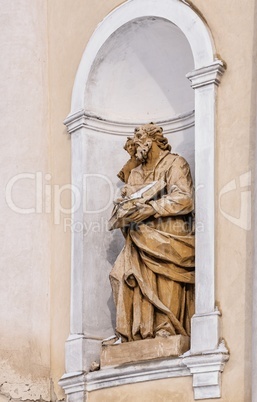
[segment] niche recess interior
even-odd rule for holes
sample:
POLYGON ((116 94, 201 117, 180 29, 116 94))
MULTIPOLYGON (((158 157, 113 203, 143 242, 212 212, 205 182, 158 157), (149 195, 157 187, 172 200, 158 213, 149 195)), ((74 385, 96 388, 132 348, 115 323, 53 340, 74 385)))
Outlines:
POLYGON ((215 51, 210 33, 204 22, 187 3, 176 0, 129 0, 116 9, 104 19, 90 39, 82 58, 74 83, 71 112, 65 121, 72 140, 72 181, 83 196, 83 201, 73 214, 73 222, 82 222, 88 230, 91 223, 105 222, 109 217, 112 206, 104 201, 111 200, 119 184, 116 174, 127 159, 126 153, 122 149, 127 136, 132 134, 135 126, 152 121, 160 123, 174 150, 187 159, 195 176, 195 186, 202 190, 196 192, 196 224, 204 224, 204 232, 197 233, 196 264, 196 313, 192 320, 191 349, 187 356, 161 362, 142 363, 137 366, 102 370, 88 373, 91 363, 100 359, 101 340, 113 334, 114 310, 108 276, 112 265, 122 245, 122 237, 102 230, 96 231, 72 231, 71 298, 71 314, 70 335, 66 343, 66 372, 60 382, 68 397, 69 402, 86 400, 86 392, 107 387, 161 378, 192 375, 195 399, 221 397, 220 376, 228 356, 226 348, 220 341, 219 328, 220 312, 215 308, 214 201, 214 154, 216 89, 224 70, 223 63, 215 58, 215 51), (93 177, 84 193, 84 175, 93 177), (99 187, 94 183, 104 175, 106 181, 99 187), (91 212, 95 204, 98 208, 91 212))
POLYGON ((147 122, 152 118, 158 121, 169 120, 180 114, 186 113, 194 109, 194 93, 185 75, 194 68, 193 56, 188 42, 185 36, 178 27, 166 20, 152 17, 145 17, 128 22, 110 36, 98 53, 90 72, 86 86, 85 97, 86 111, 108 120, 132 123, 147 122))

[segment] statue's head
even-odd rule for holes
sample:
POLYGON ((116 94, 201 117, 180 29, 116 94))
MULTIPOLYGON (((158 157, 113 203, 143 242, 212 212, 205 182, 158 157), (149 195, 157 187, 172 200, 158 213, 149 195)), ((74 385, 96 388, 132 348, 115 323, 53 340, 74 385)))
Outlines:
POLYGON ((136 155, 137 159, 143 162, 147 159, 148 152, 150 151, 153 142, 162 150, 166 150, 170 151, 171 147, 168 143, 167 138, 163 136, 163 129, 159 126, 153 123, 149 123, 136 128, 134 132, 134 141, 137 150, 136 155))
POLYGON ((149 135, 150 137, 154 137, 156 133, 162 134, 163 130, 162 127, 158 126, 158 125, 151 122, 152 123, 141 125, 143 126, 137 127, 136 127, 134 131, 134 135, 135 137, 139 136, 140 138, 140 135, 145 134, 149 135))
POLYGON ((124 146, 124 150, 126 150, 129 154, 130 156, 134 156, 136 153, 136 146, 134 140, 134 138, 132 137, 127 137, 127 140, 124 146))

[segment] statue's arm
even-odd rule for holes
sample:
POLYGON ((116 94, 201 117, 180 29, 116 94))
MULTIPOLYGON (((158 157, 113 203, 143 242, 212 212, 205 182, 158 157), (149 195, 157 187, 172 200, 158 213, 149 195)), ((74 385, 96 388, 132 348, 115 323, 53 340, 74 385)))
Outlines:
POLYGON ((193 211, 194 207, 194 203, 193 184, 189 166, 185 159, 179 156, 178 156, 167 171, 165 173, 167 185, 167 194, 161 198, 154 201, 150 201, 150 203, 156 212, 155 217, 165 216, 184 215, 189 213, 193 211))

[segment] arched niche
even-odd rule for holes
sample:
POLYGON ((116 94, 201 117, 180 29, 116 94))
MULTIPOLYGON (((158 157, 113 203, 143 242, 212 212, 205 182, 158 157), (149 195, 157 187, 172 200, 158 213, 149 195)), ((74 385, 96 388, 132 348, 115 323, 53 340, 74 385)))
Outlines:
POLYGON ((85 98, 86 112, 110 121, 117 121, 130 123, 147 122, 152 118, 156 121, 163 121, 170 120, 181 114, 185 114, 194 109, 194 93, 185 75, 194 69, 194 62, 190 46, 185 36, 179 28, 168 20, 154 17, 143 17, 128 22, 112 34, 103 45, 97 54, 90 71, 86 85, 85 98))
MULTIPOLYGON (((152 121, 162 124, 174 151, 182 155, 189 161, 194 176, 194 92, 186 75, 188 71, 193 71, 194 63, 192 52, 186 37, 178 27, 166 19, 153 17, 142 17, 128 22, 114 32, 101 47, 93 63, 87 79, 84 102, 86 106, 85 113, 89 116, 106 122, 106 127, 112 123, 130 126, 128 134, 132 134, 135 126, 152 121), (174 122, 178 123, 176 128, 174 122)), ((113 170, 109 175, 116 177, 115 170, 119 169, 118 163, 113 162, 113 170)), ((123 157, 122 164, 126 160, 127 154, 121 151, 122 147, 117 152, 123 157)), ((116 135, 122 135, 122 129, 118 126, 116 135)), ((122 138, 123 144, 126 138, 122 138)))
POLYGON ((216 59, 212 38, 204 21, 187 3, 176 0, 130 0, 116 9, 104 19, 90 39, 80 63, 73 88, 71 112, 65 121, 72 138, 72 182, 82 196, 82 202, 72 215, 71 312, 70 335, 66 343, 66 372, 61 381, 70 401, 84 400, 85 391, 139 381, 176 376, 193 375, 195 399, 220 397, 220 375, 228 358, 226 349, 220 342, 219 326, 220 314, 215 305, 215 259, 214 174, 215 106, 216 90, 224 70, 223 62, 216 59), (127 136, 132 134, 135 126, 152 120, 161 124, 174 150, 186 158, 195 172, 196 202, 196 227, 202 229, 196 232, 196 312, 192 320, 191 349, 187 356, 163 362, 161 366, 154 362, 132 368, 134 375, 122 368, 88 373, 92 362, 99 360, 102 339, 113 334, 114 318, 115 314, 108 277, 111 266, 122 246, 122 236, 117 232, 109 233, 106 227, 115 194, 120 185, 116 175, 128 157, 122 149, 127 136))

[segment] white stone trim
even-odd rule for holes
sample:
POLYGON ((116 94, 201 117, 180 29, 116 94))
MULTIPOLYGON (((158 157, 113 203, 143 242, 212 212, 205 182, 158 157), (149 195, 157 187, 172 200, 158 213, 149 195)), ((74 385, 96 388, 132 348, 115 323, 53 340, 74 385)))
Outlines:
POLYGON ((59 384, 65 391, 65 395, 77 392, 85 391, 85 379, 86 375, 85 373, 81 371, 82 372, 71 372, 63 375, 61 379, 59 380, 59 384))
POLYGON ((193 384, 195 399, 201 399, 218 398, 221 396, 220 381, 220 375, 224 368, 225 364, 228 359, 228 353, 223 343, 221 347, 212 353, 199 355, 191 355, 187 353, 183 356, 174 359, 160 359, 153 361, 134 364, 130 364, 118 367, 103 369, 98 371, 86 373, 80 372, 65 374, 59 382, 69 399, 69 395, 79 392, 90 392, 101 389, 123 385, 169 378, 189 376, 193 375, 193 384))
POLYGON ((214 349, 219 345, 220 339, 220 319, 221 313, 217 310, 209 313, 195 314, 191 321, 191 352, 194 354, 201 353, 205 353, 214 349))
MULTIPOLYGON (((134 131, 135 127, 148 122, 143 122, 127 123, 111 121, 97 117, 98 116, 90 115, 82 110, 76 113, 75 113, 64 120, 64 123, 67 127, 69 133, 72 134, 81 129, 82 128, 87 128, 98 133, 127 136, 132 135, 134 131)), ((163 121, 159 121, 153 122, 160 125, 163 129, 165 134, 168 134, 184 130, 194 126, 194 110, 189 112, 181 115, 176 116, 171 119, 163 121)))
POLYGON ((84 98, 86 85, 91 68, 99 50, 109 37, 114 32, 129 21, 139 18, 153 16, 166 19, 178 26, 185 35, 191 47, 196 69, 210 65, 213 61, 215 50, 212 37, 206 24, 196 12, 186 3, 176 0, 130 0, 115 9, 100 23, 89 41, 81 60, 77 73, 73 89, 72 96, 71 114, 76 113, 78 110, 87 109, 84 98))
POLYGON ((221 78, 225 71, 225 63, 220 60, 216 60, 216 61, 208 66, 195 70, 194 71, 187 74, 186 77, 190 80, 192 84, 191 85, 194 89, 202 87, 206 85, 212 84, 216 84, 217 86, 220 84, 221 78))
POLYGON ((123 367, 119 367, 104 369, 96 372, 88 373, 86 376, 86 390, 89 391, 122 385, 147 381, 183 376, 190 376, 190 371, 183 363, 182 357, 177 359, 161 359, 159 360, 127 365, 123 367))
POLYGON ((220 340, 219 328, 220 314, 215 305, 215 193, 215 135, 216 127, 215 123, 216 113, 216 95, 217 87, 220 82, 221 77, 225 70, 223 62, 217 60, 209 66, 194 71, 187 76, 192 81, 192 85, 195 91, 195 183, 196 189, 203 189, 196 192, 195 202, 196 226, 200 221, 204 227, 204 232, 196 232, 196 312, 192 319, 191 348, 192 353, 200 353, 217 348, 220 340))
POLYGON ((66 372, 72 372, 79 371, 81 372, 89 370, 92 362, 99 360, 99 356, 101 351, 102 341, 85 335, 75 334, 71 334, 68 338, 65 345, 66 353, 66 372))
POLYGON ((189 369, 193 376, 194 400, 216 398, 221 398, 221 374, 224 370, 225 364, 229 359, 227 351, 224 353, 218 353, 199 356, 191 356, 184 359, 184 363, 189 369))

